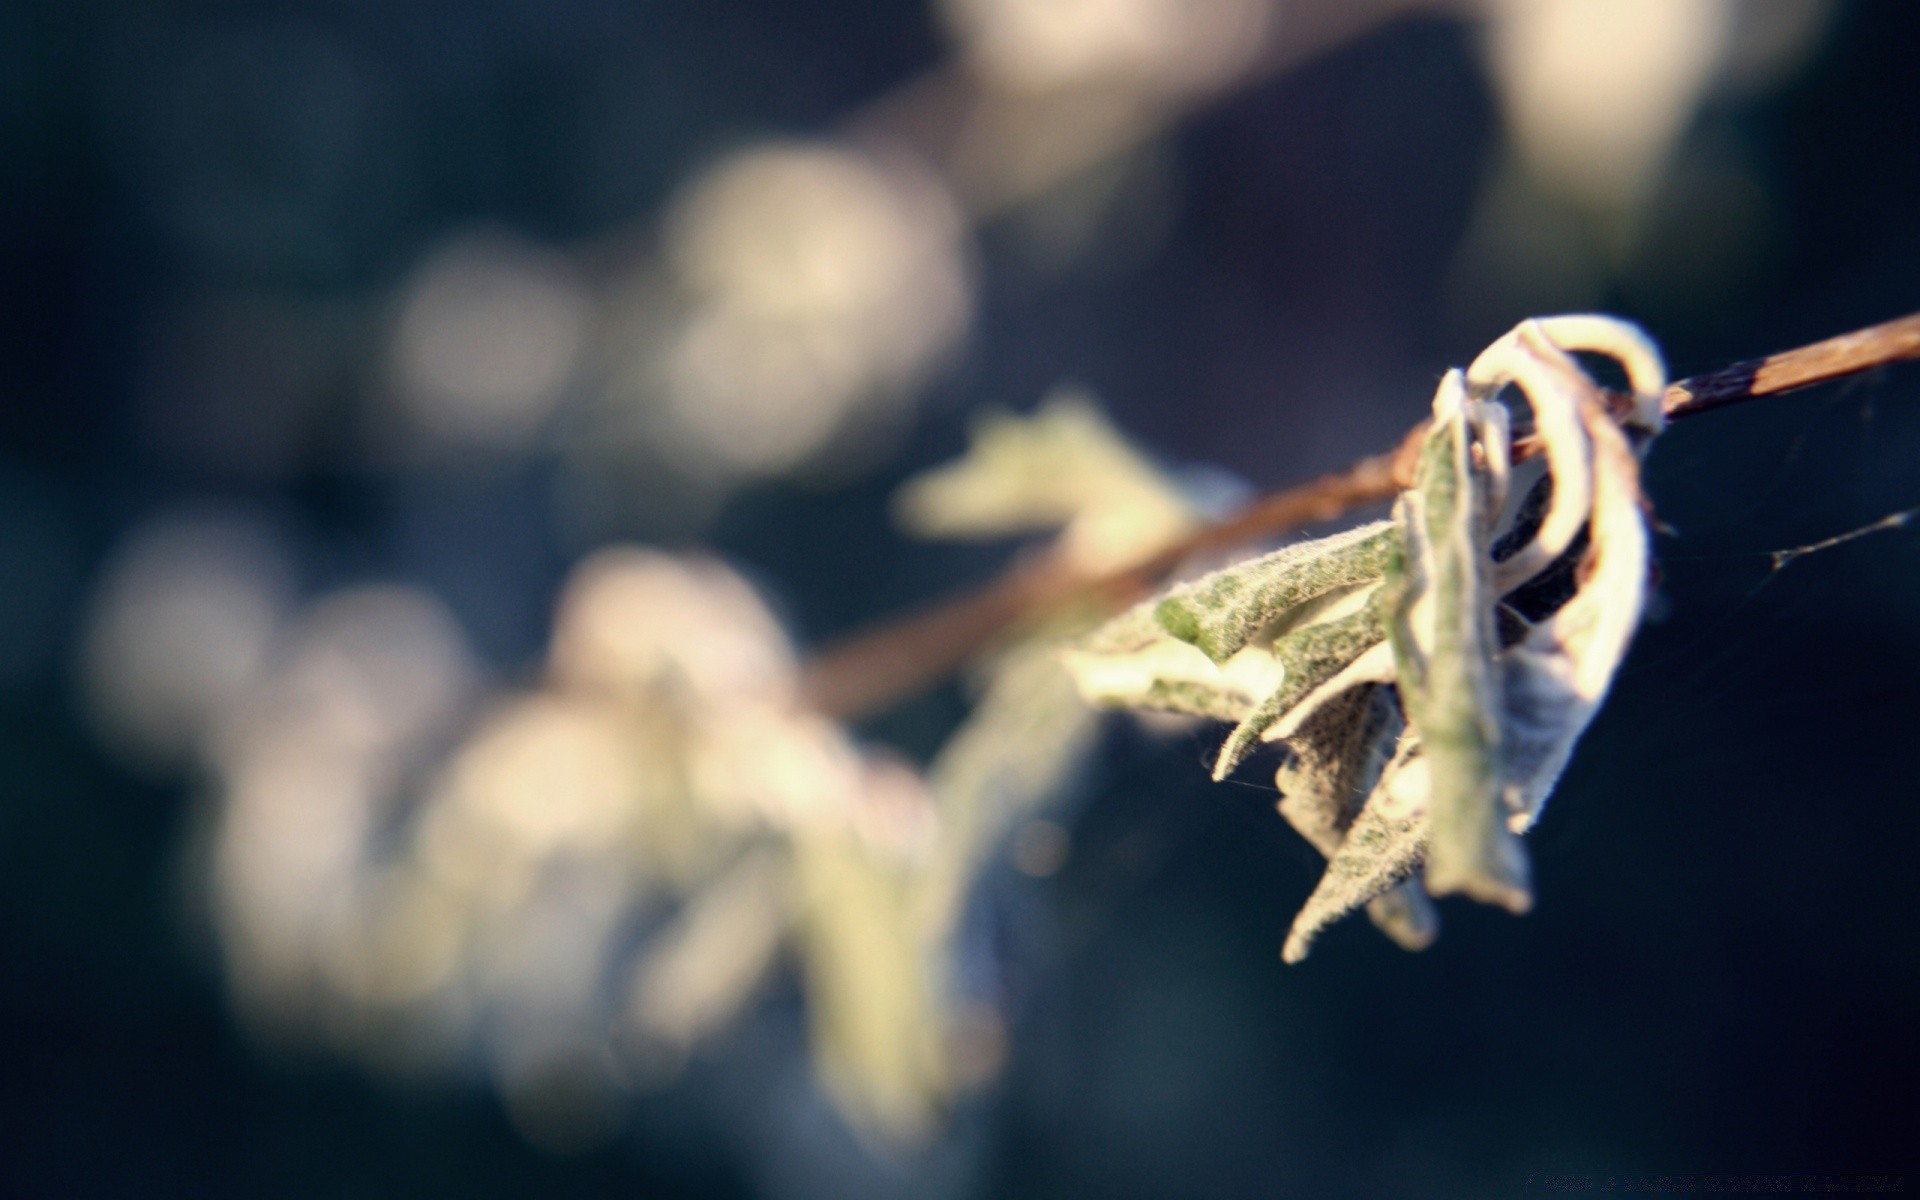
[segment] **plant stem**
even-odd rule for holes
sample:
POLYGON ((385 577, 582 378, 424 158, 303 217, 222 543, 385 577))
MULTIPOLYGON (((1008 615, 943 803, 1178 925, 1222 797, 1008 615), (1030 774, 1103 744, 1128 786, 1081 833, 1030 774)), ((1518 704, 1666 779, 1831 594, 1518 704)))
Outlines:
MULTIPOLYGON (((870 715, 933 685, 1017 624, 1077 601, 1114 610, 1151 592, 1168 573, 1196 554, 1277 537, 1391 498, 1409 482, 1413 457, 1427 427, 1423 420, 1392 450, 1363 458, 1341 470, 1266 495, 1234 515, 1198 529, 1137 564, 1103 576, 1080 575, 1054 554, 1023 558, 995 580, 923 610, 880 623, 818 652, 805 664, 802 697, 815 710, 847 720, 870 715)), ((1669 386, 1662 401, 1667 417, 1675 420, 1760 397, 1776 395, 1920 356, 1920 312, 1885 323, 1678 381, 1669 386)), ((1525 457, 1530 446, 1518 445, 1514 457, 1525 457)))
POLYGON ((1667 390, 1662 405, 1669 419, 1676 419, 1758 397, 1783 393, 1891 364, 1920 357, 1920 312, 1877 325, 1755 360, 1749 360, 1673 383, 1667 390))

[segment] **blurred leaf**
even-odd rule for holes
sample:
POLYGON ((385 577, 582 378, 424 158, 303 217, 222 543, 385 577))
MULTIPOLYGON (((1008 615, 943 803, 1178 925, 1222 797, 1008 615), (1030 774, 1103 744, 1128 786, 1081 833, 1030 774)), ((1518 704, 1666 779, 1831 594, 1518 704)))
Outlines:
POLYGON ((788 866, 764 847, 751 850, 690 898, 669 926, 652 938, 633 974, 627 1016, 641 1037, 681 1057, 697 1042, 733 1021, 768 974, 791 923, 790 900, 792 883, 788 866))
POLYGON ((928 769, 928 782, 941 811, 943 836, 930 871, 925 900, 927 928, 944 934, 956 919, 968 882, 1013 827, 1059 797, 1092 750, 1099 720, 1082 702, 1050 638, 1034 638, 1007 651, 987 667, 988 682, 965 723, 949 737, 928 769))
POLYGON ((1196 508, 1165 473, 1115 429, 1094 400, 1080 389, 1062 388, 1051 393, 1030 416, 991 412, 975 421, 967 453, 956 462, 924 472, 906 482, 894 499, 895 517, 908 532, 924 538, 985 538, 1061 530, 1058 548, 1082 571, 1094 574, 1119 569, 1160 549, 1196 523, 1196 508))
POLYGON ((943 1041, 946 1025, 934 985, 934 965, 911 903, 915 884, 909 872, 843 829, 825 828, 799 830, 794 842, 799 942, 806 983, 813 1055, 824 1085, 855 1123, 894 1139, 913 1139, 931 1127, 949 1088, 943 1041))

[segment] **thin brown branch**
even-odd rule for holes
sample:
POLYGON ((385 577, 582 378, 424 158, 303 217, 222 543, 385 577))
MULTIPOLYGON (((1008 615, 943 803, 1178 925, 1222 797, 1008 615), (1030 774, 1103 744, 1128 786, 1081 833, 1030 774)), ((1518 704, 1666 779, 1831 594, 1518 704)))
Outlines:
MULTIPOLYGON (((1138 564, 1104 576, 1079 575, 1056 555, 1025 559, 995 581, 923 610, 876 626, 818 652, 805 667, 802 695, 818 711, 849 719, 872 714, 937 682, 1019 623, 1077 600, 1116 609, 1149 593, 1180 564, 1198 554, 1274 538, 1391 498, 1410 482, 1412 462, 1426 427, 1422 421, 1393 450, 1361 459, 1345 469, 1268 494, 1235 515, 1200 528, 1138 564)), ((1753 399, 1783 393, 1920 356, 1920 312, 1890 322, 1678 381, 1667 388, 1662 407, 1672 420, 1753 399)), ((1527 457, 1534 447, 1524 440, 1515 445, 1515 458, 1527 457)))
POLYGON ((1663 408, 1669 418, 1678 418, 1758 397, 1783 393, 1891 364, 1920 357, 1920 312, 1891 321, 1763 358, 1740 363, 1674 383, 1666 391, 1663 408))
POLYGON ((1025 616, 1061 605, 1087 587, 1089 581, 1070 570, 1061 557, 1050 554, 1022 560, 987 584, 868 629, 816 653, 806 664, 802 679, 802 700, 815 710, 847 719, 876 713, 898 699, 914 695, 949 674, 1025 616))

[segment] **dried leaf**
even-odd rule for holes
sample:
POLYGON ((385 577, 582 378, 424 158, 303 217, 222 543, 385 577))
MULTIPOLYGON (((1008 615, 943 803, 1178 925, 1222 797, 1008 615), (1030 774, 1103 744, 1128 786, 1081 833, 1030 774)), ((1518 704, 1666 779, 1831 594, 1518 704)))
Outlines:
POLYGON ((1502 794, 1511 828, 1522 832, 1532 824, 1606 691, 1638 623, 1644 599, 1648 546, 1640 505, 1638 455, 1664 425, 1661 402, 1667 375, 1658 348, 1635 326, 1605 317, 1574 315, 1525 321, 1479 356, 1468 372, 1470 387, 1486 396, 1510 382, 1526 391, 1550 470, 1515 521, 1515 528, 1496 550, 1495 583, 1515 614, 1541 623, 1522 627, 1501 659, 1501 721, 1508 741, 1502 794), (1618 423, 1609 415, 1598 388, 1570 355, 1574 350, 1603 354, 1621 364, 1633 389, 1628 410, 1618 423))
POLYGON ((1534 823, 1581 735, 1599 707, 1640 618, 1647 579, 1648 541, 1640 506, 1639 463, 1617 425, 1595 407, 1584 414, 1596 455, 1591 545, 1585 557, 1586 578, 1571 599, 1504 653, 1502 661, 1502 717, 1507 739, 1507 774, 1503 796, 1512 828, 1522 832, 1534 823))
POLYGON ((1509 551, 1493 570, 1493 588, 1502 596, 1538 574, 1567 551, 1586 524, 1591 504, 1591 452, 1578 414, 1577 397, 1595 391, 1593 383, 1575 361, 1541 336, 1536 322, 1521 325, 1483 352, 1469 369, 1465 382, 1475 398, 1490 398, 1509 383, 1519 386, 1530 400, 1536 436, 1542 444, 1552 485, 1544 491, 1545 509, 1534 519, 1531 537, 1509 551))

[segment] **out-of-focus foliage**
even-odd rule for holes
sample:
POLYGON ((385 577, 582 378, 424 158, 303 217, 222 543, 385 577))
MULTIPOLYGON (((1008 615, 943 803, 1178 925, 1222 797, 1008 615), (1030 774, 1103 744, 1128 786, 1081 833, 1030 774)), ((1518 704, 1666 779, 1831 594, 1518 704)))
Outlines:
MULTIPOLYGON (((1490 172, 1457 263, 1456 291, 1486 317, 1502 302, 1538 310, 1591 306, 1622 280, 1640 291, 1648 274, 1674 270, 1664 226, 1681 210, 1711 211, 1710 241, 1697 246, 1696 268, 1722 273, 1722 288, 1742 269, 1736 244, 1753 254, 1777 220, 1763 183, 1764 168, 1738 140, 1705 132, 1701 116, 1715 105, 1764 92, 1789 79, 1819 44, 1837 7, 1828 0, 1479 0, 1484 57, 1505 118, 1506 144, 1490 172)), ((1710 288, 1697 293, 1701 304, 1710 303, 1710 288)))
MULTIPOLYGON (((803 982, 818 1076, 855 1125, 892 1144, 924 1136, 956 1091, 984 1084, 999 1067, 998 997, 964 980, 956 946, 973 881, 1014 832, 1044 818, 1090 751, 1095 725, 1052 648, 1087 622, 1066 613, 1018 633, 977 665, 978 703, 923 774, 798 704, 796 655, 779 623, 744 579, 713 559, 614 545, 576 566, 558 602, 544 676, 534 688, 487 687, 456 624, 430 596, 390 585, 350 589, 289 613, 272 557, 253 547, 243 526, 167 526, 134 544, 103 603, 101 658, 132 628, 161 633, 140 676, 100 671, 101 711, 152 751, 200 755, 216 783, 211 842, 216 916, 234 989, 258 1024, 287 1033, 320 1035, 390 1064, 452 1063, 478 1050, 523 1132, 546 1145, 577 1146, 613 1129, 621 1093, 664 1080, 705 1040, 724 1032, 788 961, 803 982), (174 642, 212 637, 233 648, 202 662, 174 642)), ((1117 435, 1090 400, 1080 395, 982 424, 967 457, 908 483, 901 504, 923 535, 1058 532, 1050 552, 1079 570, 1110 569, 1162 548, 1197 517, 1183 493, 1117 435)))
POLYGON ((968 457, 952 466, 923 473, 903 486, 895 501, 896 518, 911 534, 928 538, 988 538, 1059 529, 1057 549, 1082 573, 1095 575, 1120 569, 1185 533, 1197 520, 1192 502, 1170 485, 1165 475, 1119 435, 1083 391, 1063 388, 1047 397, 1030 417, 991 412, 977 420, 968 457))
POLYGON ((1434 896, 1457 891, 1522 912, 1532 903, 1525 856, 1516 836, 1532 824, 1606 690, 1639 620, 1648 568, 1637 454, 1658 430, 1665 371, 1656 349, 1631 325, 1598 317, 1559 317, 1524 323, 1440 385, 1412 484, 1395 505, 1394 518, 1229 566, 1142 604, 1086 638, 1067 658, 1089 700, 1109 706, 1162 709, 1238 721, 1216 763, 1215 779, 1226 777, 1259 740, 1287 742, 1290 756, 1279 770, 1280 811, 1329 861, 1325 876, 1293 925, 1284 956, 1298 962, 1323 926, 1361 905, 1399 944, 1419 949, 1432 939, 1436 920, 1414 877, 1434 896), (1523 392, 1549 467, 1508 536, 1494 546, 1510 478, 1510 418, 1499 394, 1510 384, 1523 392), (1571 352, 1604 353, 1624 367, 1633 393, 1623 429, 1571 352))
POLYGON ((1210 89, 1229 81, 1251 66, 1274 15, 1270 6, 1258 0, 1077 0, 1063 4, 1024 0, 941 0, 938 9, 959 38, 970 63, 989 81, 1012 92, 1047 92, 1075 86, 1131 87, 1172 95, 1210 89))
POLYGON ((1488 58, 1508 114, 1514 147, 1525 168, 1543 187, 1608 216, 1626 215, 1643 203, 1680 142, 1695 111, 1715 88, 1749 88, 1775 79, 1802 59, 1833 13, 1827 0, 1485 0, 1488 58))
POLYGON ((774 145, 746 151, 718 165, 677 200, 664 228, 667 269, 680 300, 669 312, 652 311, 632 344, 655 355, 643 376, 626 380, 637 396, 663 395, 659 437, 706 469, 752 475, 782 471, 813 458, 862 423, 890 417, 965 331, 970 285, 960 246, 960 217, 938 182, 901 161, 886 161, 831 145, 774 145))

